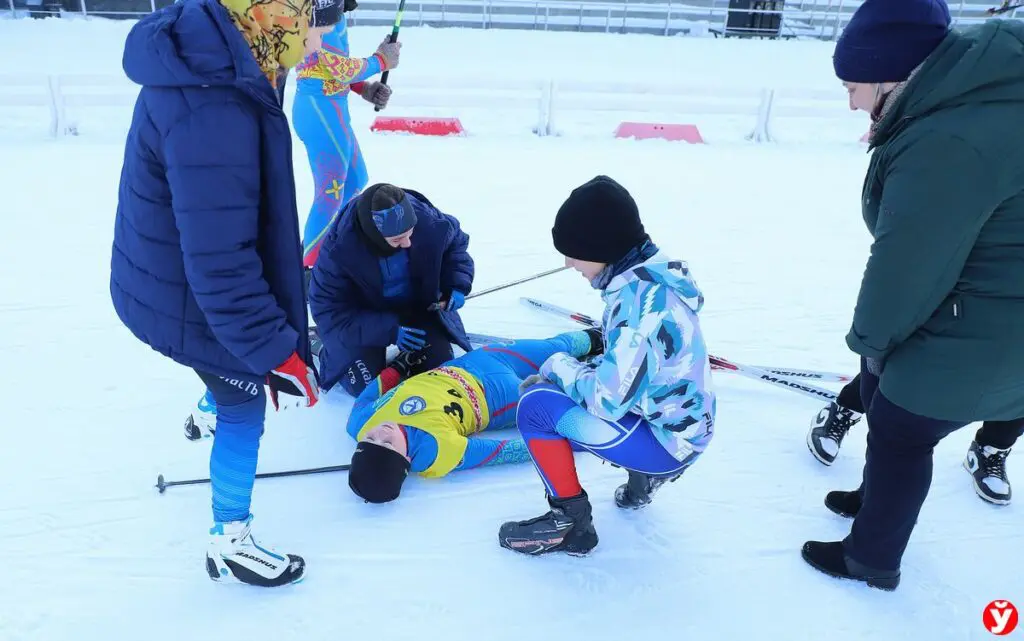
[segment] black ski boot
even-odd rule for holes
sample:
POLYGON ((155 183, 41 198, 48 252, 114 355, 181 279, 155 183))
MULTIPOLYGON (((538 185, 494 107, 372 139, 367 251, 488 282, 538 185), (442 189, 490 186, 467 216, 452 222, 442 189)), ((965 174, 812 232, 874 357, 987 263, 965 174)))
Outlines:
POLYGON ((603 354, 604 352, 604 342, 603 331, 598 327, 593 327, 585 330, 584 331, 590 339, 591 343, 590 351, 584 357, 590 357, 603 354))
POLYGON ((629 470, 627 482, 616 489, 614 497, 617 506, 624 509, 640 509, 651 503, 654 493, 667 482, 675 482, 681 476, 682 472, 673 476, 652 477, 642 473, 629 470))
POLYGON ((818 461, 825 465, 831 465, 837 456, 844 438, 853 425, 860 421, 862 414, 841 406, 833 401, 821 410, 815 418, 807 435, 807 444, 809 449, 818 461))
POLYGON ((564 552, 573 556, 586 556, 598 543, 598 537, 592 522, 591 505, 587 494, 584 490, 580 495, 562 499, 547 497, 551 510, 545 514, 528 520, 507 522, 500 527, 498 536, 501 547, 523 554, 538 555, 550 552, 564 552))

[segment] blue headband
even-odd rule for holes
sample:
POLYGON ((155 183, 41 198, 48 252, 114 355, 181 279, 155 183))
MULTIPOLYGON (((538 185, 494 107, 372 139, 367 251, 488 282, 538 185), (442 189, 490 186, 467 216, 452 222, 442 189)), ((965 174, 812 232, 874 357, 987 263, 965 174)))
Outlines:
POLYGON ((397 204, 387 209, 371 212, 373 223, 383 237, 388 238, 402 235, 412 229, 417 221, 415 214, 407 197, 403 197, 397 204))

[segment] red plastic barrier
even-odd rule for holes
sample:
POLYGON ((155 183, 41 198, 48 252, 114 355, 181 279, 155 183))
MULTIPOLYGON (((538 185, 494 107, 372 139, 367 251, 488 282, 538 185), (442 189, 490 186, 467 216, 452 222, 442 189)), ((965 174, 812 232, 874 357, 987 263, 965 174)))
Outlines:
POLYGON ((694 144, 704 144, 704 141, 696 125, 685 124, 644 123, 640 122, 621 122, 615 132, 615 138, 632 138, 640 140, 647 139, 659 139, 671 141, 679 141, 694 144))
POLYGON ((400 132, 421 135, 436 136, 461 135, 465 133, 459 118, 431 118, 409 117, 377 117, 371 126, 371 130, 375 132, 400 132))

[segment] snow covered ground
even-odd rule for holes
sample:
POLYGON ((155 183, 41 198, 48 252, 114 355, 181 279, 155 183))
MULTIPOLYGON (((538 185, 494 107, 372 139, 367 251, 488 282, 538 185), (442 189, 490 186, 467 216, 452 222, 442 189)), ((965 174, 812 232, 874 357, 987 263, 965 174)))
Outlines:
MULTIPOLYGON (((294 588, 267 591, 212 584, 202 566, 210 499, 207 487, 172 488, 160 496, 152 486, 159 472, 170 480, 206 476, 209 444, 185 441, 181 422, 202 390, 197 378, 136 342, 113 315, 107 287, 112 224, 127 112, 86 115, 80 137, 51 140, 11 121, 0 103, 0 193, 3 197, 0 243, 0 344, 7 395, 0 459, 0 641, 47 641, 115 639, 370 640, 672 639, 693 640, 965 640, 986 638, 981 611, 993 599, 1024 601, 1021 505, 995 509, 978 500, 960 464, 973 430, 961 430, 937 447, 934 485, 905 560, 903 585, 892 595, 826 578, 806 566, 798 554, 803 540, 842 538, 849 526, 821 505, 827 490, 857 486, 863 460, 864 428, 854 430, 832 469, 812 459, 803 440, 818 402, 727 374, 715 376, 721 397, 716 437, 703 459, 643 512, 624 514, 610 500, 622 472, 581 456, 581 478, 593 498, 601 544, 590 558, 521 558, 497 547, 496 530, 505 519, 533 516, 544 508, 542 488, 530 465, 467 473, 434 482, 411 478, 399 502, 369 507, 350 494, 343 474, 258 481, 254 506, 258 535, 308 560, 308 579, 294 588)), ((490 132, 459 139, 422 139, 365 132, 372 110, 353 104, 372 179, 415 187, 462 221, 472 237, 479 289, 559 265, 548 235, 554 211, 571 188, 598 173, 609 174, 633 190, 655 241, 689 261, 708 299, 703 323, 714 353, 740 362, 849 371, 857 364, 843 343, 869 242, 857 206, 867 155, 855 142, 865 125, 847 113, 809 125, 802 144, 752 145, 722 133, 720 143, 700 146, 612 140, 608 134, 537 138, 492 114, 490 132)), ((703 78, 743 86, 771 82, 836 90, 842 112, 842 90, 831 75, 828 43, 744 42, 601 35, 408 30, 402 68, 391 77, 399 92, 403 75, 432 74, 452 80, 486 74, 496 77, 703 78)), ((0 21, 0 57, 25 73, 118 73, 126 23, 0 21)), ((270 415, 260 461, 261 472, 347 462, 353 446, 343 429, 348 403, 333 395, 315 408, 270 415)), ((572 327, 517 305, 518 296, 532 296, 596 314, 600 299, 576 274, 563 273, 471 301, 463 313, 470 331, 540 337, 572 327)), ((304 155, 296 148, 300 211, 308 206, 313 191, 304 155)), ((352 33, 355 51, 370 51, 383 34, 360 29, 352 33)), ((1011 457, 1011 478, 1024 484, 1024 466, 1011 457)))

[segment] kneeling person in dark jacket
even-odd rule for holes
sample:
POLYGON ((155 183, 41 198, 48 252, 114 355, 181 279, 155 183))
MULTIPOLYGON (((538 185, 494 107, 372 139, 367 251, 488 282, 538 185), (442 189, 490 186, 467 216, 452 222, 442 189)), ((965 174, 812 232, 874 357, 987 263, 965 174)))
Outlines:
POLYGON ((458 310, 471 290, 475 265, 468 251, 469 236, 463 232, 457 219, 438 210, 421 193, 387 184, 376 184, 348 203, 324 240, 310 282, 309 303, 322 343, 319 353, 322 389, 328 390, 338 383, 350 394, 356 397, 386 367, 386 351, 390 344, 412 352, 426 347, 426 357, 412 374, 431 369, 454 357, 452 342, 467 351, 471 350, 458 310))

